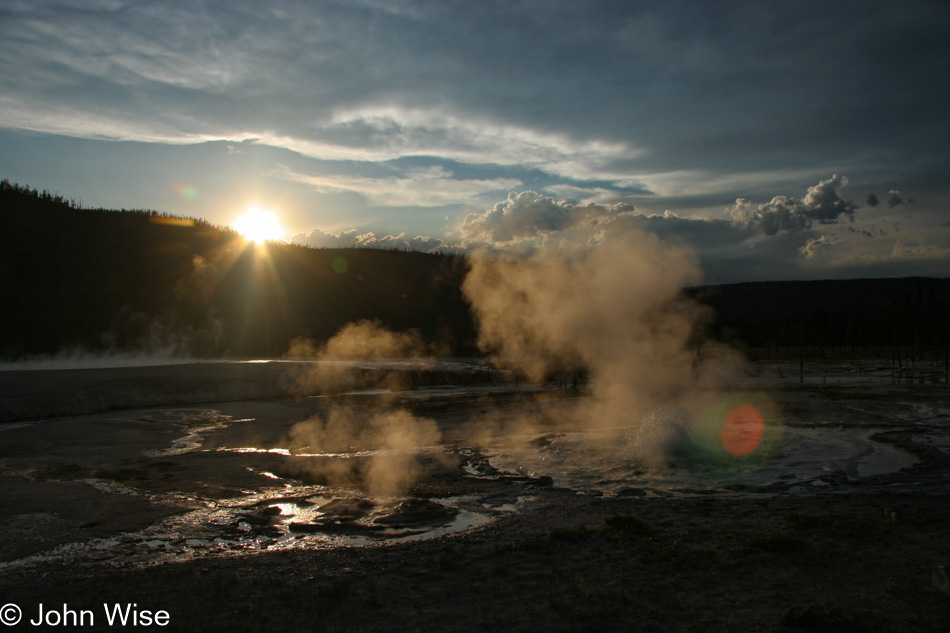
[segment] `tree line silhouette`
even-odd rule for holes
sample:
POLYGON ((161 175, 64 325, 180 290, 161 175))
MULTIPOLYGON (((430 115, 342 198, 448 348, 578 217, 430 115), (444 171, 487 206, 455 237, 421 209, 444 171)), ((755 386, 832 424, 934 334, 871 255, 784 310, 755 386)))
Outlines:
POLYGON ((290 341, 301 336, 323 342, 347 323, 369 319, 397 332, 415 328, 428 341, 439 341, 449 353, 473 353, 474 327, 460 288, 465 272, 463 256, 363 249, 317 249, 273 242, 261 250, 232 231, 198 219, 182 220, 147 210, 117 211, 83 208, 60 197, 4 182, 0 187, 0 287, 4 301, 0 317, 0 356, 7 360, 70 351, 103 352, 133 352, 195 356, 278 356, 286 352, 290 341))
MULTIPOLYGON (((4 181, 0 182, 0 358, 10 360, 75 351, 98 353, 129 352, 204 357, 282 355, 299 336, 323 342, 349 322, 374 319, 393 331, 417 330, 424 340, 439 343, 447 355, 476 355, 477 328, 460 287, 467 271, 467 256, 375 249, 318 249, 274 242, 261 249, 244 240, 232 230, 197 218, 181 218, 153 211, 90 209, 72 199, 4 181)), ((715 316, 707 326, 714 336, 750 349, 759 357, 789 356, 806 347, 843 355, 896 355, 897 360, 947 356, 950 279, 908 278, 904 279, 752 283, 687 289, 687 294, 712 307, 715 316)))
POLYGON ((765 359, 797 357, 801 354, 856 358, 867 357, 893 360, 898 365, 930 359, 946 365, 950 340, 950 279, 910 277, 881 279, 827 280, 800 282, 757 282, 693 289, 690 293, 715 309, 714 334, 722 340, 735 342, 752 351, 755 358, 765 359))

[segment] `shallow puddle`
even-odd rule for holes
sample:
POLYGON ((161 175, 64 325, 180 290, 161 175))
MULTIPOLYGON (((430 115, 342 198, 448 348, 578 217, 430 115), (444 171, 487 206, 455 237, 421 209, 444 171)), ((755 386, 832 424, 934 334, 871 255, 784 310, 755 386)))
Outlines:
POLYGON ((293 488, 214 503, 206 503, 206 507, 168 518, 140 531, 63 545, 47 552, 0 564, 0 572, 42 562, 65 561, 80 557, 84 560, 108 560, 113 566, 138 567, 211 556, 282 550, 369 546, 390 542, 431 539, 473 529, 488 524, 494 517, 516 511, 528 498, 493 506, 491 501, 468 496, 426 500, 400 498, 376 502, 364 498, 336 497, 324 488, 293 488))
POLYGON ((912 467, 920 462, 919 458, 906 451, 883 442, 876 441, 870 436, 865 439, 873 446, 873 452, 861 459, 857 465, 857 473, 859 477, 867 477, 894 473, 912 467))
MULTIPOLYGON (((685 440, 681 450, 674 451, 653 463, 644 459, 630 434, 618 434, 609 442, 592 433, 568 433, 533 438, 518 450, 502 445, 489 455, 488 461, 494 470, 533 477, 550 476, 556 486, 582 491, 612 494, 631 494, 636 491, 667 493, 765 490, 805 483, 823 486, 829 478, 861 478, 894 473, 919 463, 919 458, 904 450, 871 438, 878 429, 808 428, 785 427, 781 435, 781 440, 760 453, 744 459, 721 459, 699 450, 685 440)), ((486 477, 474 464, 466 464, 466 472, 473 477, 486 477)))

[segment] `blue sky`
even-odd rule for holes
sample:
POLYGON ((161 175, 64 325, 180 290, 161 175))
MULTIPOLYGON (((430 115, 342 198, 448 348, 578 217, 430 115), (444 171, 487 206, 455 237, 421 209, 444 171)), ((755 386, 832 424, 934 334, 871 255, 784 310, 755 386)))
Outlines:
POLYGON ((251 203, 278 212, 288 240, 317 245, 383 244, 415 247, 523 249, 565 242, 593 245, 629 230, 645 230, 695 249, 708 282, 911 275, 950 275, 950 112, 948 99, 950 8, 943 0, 892 2, 632 2, 355 0, 300 2, 221 1, 5 0, 0 5, 0 176, 109 208, 148 208, 230 224, 251 203))

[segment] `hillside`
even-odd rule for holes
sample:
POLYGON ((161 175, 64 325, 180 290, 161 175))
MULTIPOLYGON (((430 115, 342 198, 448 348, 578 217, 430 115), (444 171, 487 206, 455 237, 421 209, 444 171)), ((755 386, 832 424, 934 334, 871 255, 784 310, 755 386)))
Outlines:
MULTIPOLYGON (((83 209, 61 198, 3 182, 0 186, 0 359, 7 360, 79 350, 90 352, 128 352, 205 357, 238 356, 278 356, 286 352, 291 341, 300 336, 323 342, 348 323, 368 318, 396 332, 414 329, 446 354, 475 354, 476 329, 460 288, 468 267, 463 256, 368 249, 320 250, 285 244, 271 244, 260 250, 233 233, 202 221, 168 217, 151 211, 117 211, 83 209)), ((714 309, 709 329, 715 337, 747 347, 885 347, 935 350, 947 346, 950 300, 950 279, 903 279, 750 283, 688 289, 686 293, 714 309)))
POLYGON ((750 348, 813 346, 844 349, 863 347, 924 348, 945 347, 950 339, 950 279, 916 278, 872 279, 745 283, 692 289, 689 293, 715 310, 713 332, 721 339, 738 342, 750 348))
POLYGON ((348 322, 373 318, 392 330, 417 329, 426 340, 441 342, 447 350, 457 353, 471 351, 474 330, 459 288, 464 272, 464 259, 457 256, 376 250, 318 250, 287 244, 271 244, 261 250, 233 233, 199 221, 185 221, 146 211, 116 211, 76 209, 67 202, 6 184, 0 191, 0 288, 5 301, 0 317, 0 357, 11 359, 77 349, 94 352, 129 351, 200 356, 239 356, 282 355, 296 336, 324 340, 348 322))

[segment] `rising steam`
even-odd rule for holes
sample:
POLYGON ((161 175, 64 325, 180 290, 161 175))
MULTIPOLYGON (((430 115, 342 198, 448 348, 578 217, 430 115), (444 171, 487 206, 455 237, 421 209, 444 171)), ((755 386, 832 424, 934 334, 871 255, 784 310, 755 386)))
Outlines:
POLYGON ((305 358, 320 361, 312 366, 298 371, 293 375, 290 389, 296 393, 336 393, 371 388, 383 388, 395 391, 412 387, 411 375, 403 368, 394 368, 382 372, 379 367, 367 368, 356 362, 361 360, 400 359, 427 359, 442 351, 438 346, 427 344, 417 330, 397 332, 388 329, 377 320, 362 320, 344 326, 322 346, 307 338, 299 338, 292 341, 286 356, 294 358, 305 358))
MULTIPOLYGON (((331 460, 322 465, 318 474, 330 485, 361 488, 373 497, 390 497, 405 494, 411 484, 419 478, 424 468, 419 452, 420 447, 432 447, 438 443, 440 436, 436 423, 431 419, 416 417, 402 409, 384 410, 368 414, 350 407, 334 407, 325 415, 316 416, 293 426, 290 434, 291 450, 320 455, 355 454, 365 459, 331 460)), ((436 459, 441 454, 435 450, 436 459)))
MULTIPOLYGON (((584 374, 587 397, 572 399, 569 407, 524 406, 517 415, 491 414, 473 422, 475 441, 495 442, 501 435, 512 440, 509 454, 517 454, 522 439, 555 430, 591 431, 605 443, 595 450, 601 460, 622 459, 658 467, 689 439, 691 414, 715 399, 717 381, 731 377, 737 358, 704 338, 707 310, 684 295, 683 287, 700 280, 700 272, 691 251, 666 245, 653 235, 633 230, 622 239, 608 239, 594 248, 548 248, 525 260, 483 256, 473 257, 463 287, 479 329, 478 346, 498 364, 535 383, 566 374, 584 374), (610 453, 621 439, 634 449, 610 453)), ((422 472, 418 447, 438 445, 441 431, 433 420, 418 418, 401 409, 360 416, 350 409, 338 409, 296 425, 291 432, 293 448, 325 453, 363 451, 371 458, 362 466, 340 464, 328 479, 339 485, 356 485, 375 495, 402 495, 422 472)), ((313 389, 387 386, 388 374, 361 375, 339 359, 358 357, 418 357, 428 350, 418 335, 388 332, 377 323, 363 322, 348 326, 320 348, 302 341, 290 353, 311 356, 323 361, 300 380, 313 389)))
POLYGON ((416 358, 428 356, 430 350, 417 330, 395 332, 383 327, 378 320, 361 320, 344 326, 320 348, 311 339, 299 338, 292 341, 287 355, 294 357, 313 357, 324 360, 396 358, 416 358))
MULTIPOLYGON (((338 406, 291 427, 290 444, 293 450, 326 455, 339 454, 358 454, 358 459, 330 459, 313 466, 311 474, 334 486, 359 488, 374 497, 390 497, 404 495, 425 470, 418 448, 436 446, 440 439, 439 429, 433 420, 414 416, 404 409, 384 407, 377 411, 365 412, 352 407, 338 406)), ((380 322, 363 320, 345 326, 321 347, 309 339, 295 339, 286 355, 298 358, 311 358, 319 361, 294 374, 294 389, 299 393, 337 393, 361 389, 380 388, 396 391, 412 387, 412 372, 400 367, 381 369, 379 362, 367 368, 357 361, 371 359, 423 359, 432 355, 434 348, 426 344, 417 331, 395 332, 383 327, 380 322)), ((436 462, 440 453, 435 450, 436 462)))
POLYGON ((702 340, 702 326, 707 315, 699 305, 683 296, 682 287, 701 278, 691 252, 665 245, 652 235, 633 231, 623 239, 608 241, 593 249, 553 249, 540 252, 528 261, 504 261, 476 257, 464 285, 479 327, 479 345, 500 364, 518 369, 532 380, 540 380, 557 372, 586 370, 592 397, 582 414, 584 426, 602 429, 626 426, 653 409, 673 401, 681 402, 694 391, 697 381, 723 371, 724 353, 702 340))

